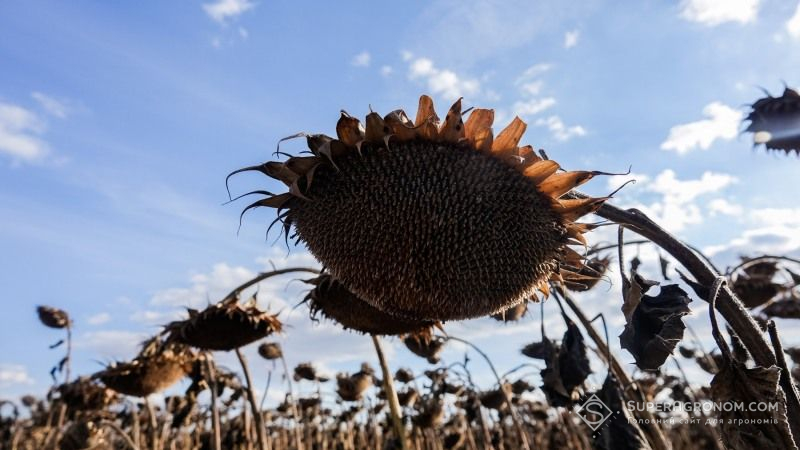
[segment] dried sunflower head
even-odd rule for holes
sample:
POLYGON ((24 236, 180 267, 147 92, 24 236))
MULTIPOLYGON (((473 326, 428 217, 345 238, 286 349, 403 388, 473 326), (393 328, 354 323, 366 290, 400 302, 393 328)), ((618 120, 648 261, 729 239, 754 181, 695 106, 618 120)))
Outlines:
POLYGON ((316 369, 311 363, 302 363, 297 365, 294 369, 294 373, 293 377, 295 381, 305 380, 312 381, 318 380, 318 377, 316 369))
POLYGON ((783 94, 779 97, 774 97, 767 92, 767 97, 759 99, 751 105, 752 110, 745 120, 751 122, 745 131, 753 133, 754 147, 763 143, 768 150, 780 150, 789 153, 793 151, 800 154, 800 93, 793 89, 785 87, 783 94))
POLYGON ((204 310, 199 312, 193 309, 189 309, 189 318, 185 320, 172 322, 166 326, 170 341, 179 342, 203 350, 231 351, 261 339, 275 332, 281 332, 282 326, 276 315, 272 315, 259 309, 254 297, 243 305, 238 303, 236 296, 209 306, 204 310))
POLYGON ((518 146, 527 125, 518 118, 495 136, 492 129, 494 110, 474 109, 464 123, 459 99, 440 123, 430 98, 422 95, 414 122, 401 109, 382 117, 374 112, 367 115, 365 128, 357 119, 343 113, 336 127, 337 139, 322 135, 307 135, 311 156, 291 157, 284 162, 269 162, 234 172, 257 170, 286 184, 290 191, 277 195, 258 190, 267 197, 245 208, 275 207, 287 233, 293 226, 297 236, 337 279, 360 298, 385 312, 418 320, 458 320, 495 313, 531 297, 538 290, 547 292, 549 280, 569 280, 575 272, 558 269, 562 265, 580 268, 582 259, 568 244, 585 244, 583 235, 592 225, 575 223, 579 218, 598 209, 606 198, 564 199, 564 195, 600 172, 560 172, 558 163, 538 157, 531 146, 518 146))
POLYGON ((140 397, 145 397, 164 390, 176 383, 190 372, 195 355, 183 345, 172 343, 153 349, 147 348, 130 362, 113 363, 103 370, 93 375, 93 378, 99 379, 105 386, 121 394, 140 397))
POLYGON ((60 329, 67 328, 70 324, 69 314, 65 311, 57 308, 41 305, 37 307, 37 314, 42 324, 50 328, 60 329))
POLYGON ((336 375, 337 387, 337 394, 345 401, 358 401, 362 399, 365 392, 373 383, 373 377, 371 373, 363 371, 361 371, 351 375, 341 373, 336 375))
POLYGON ((327 273, 307 282, 315 286, 307 295, 304 301, 309 307, 313 319, 317 318, 320 314, 339 323, 345 328, 372 335, 400 335, 430 329, 435 323, 431 321, 420 321, 398 317, 388 314, 359 298, 327 273))
POLYGON ((66 404, 71 412, 78 411, 98 411, 102 410, 110 404, 115 401, 116 394, 112 391, 100 385, 88 377, 81 377, 68 383, 62 384, 55 388, 59 395, 59 399, 66 404))
POLYGON ((277 342, 262 343, 258 348, 259 355, 268 360, 273 360, 281 358, 283 355, 281 347, 277 342))
POLYGON ((436 364, 440 360, 439 355, 443 349, 445 341, 441 337, 432 335, 431 331, 424 331, 410 334, 403 339, 403 342, 410 351, 418 356, 427 359, 430 364, 436 364))

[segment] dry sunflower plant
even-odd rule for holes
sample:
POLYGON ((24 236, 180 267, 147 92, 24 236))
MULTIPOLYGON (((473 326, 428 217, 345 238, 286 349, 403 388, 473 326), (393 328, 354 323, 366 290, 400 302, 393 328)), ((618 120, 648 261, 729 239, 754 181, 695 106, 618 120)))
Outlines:
MULTIPOLYGON (((243 209, 272 208, 286 238, 308 248, 322 268, 293 267, 261 273, 203 310, 188 309, 186 318, 166 324, 162 332, 144 342, 136 358, 111 363, 92 375, 70 379, 71 321, 66 311, 42 306, 37 311, 44 326, 66 330, 67 355, 53 368, 54 385, 47 397, 0 402, 0 447, 12 449, 344 449, 706 449, 795 448, 800 432, 800 402, 794 378, 800 371, 800 348, 783 348, 773 318, 800 319, 800 261, 780 255, 751 256, 723 273, 695 249, 675 238, 639 210, 621 210, 610 203, 613 194, 594 198, 575 190, 593 178, 610 174, 594 170, 566 170, 543 151, 521 142, 527 124, 517 118, 495 134, 493 109, 463 108, 459 98, 441 120, 430 97, 422 95, 414 119, 401 109, 382 116, 371 111, 363 122, 343 111, 336 125, 336 136, 303 133, 309 152, 297 156, 276 151, 277 159, 232 172, 258 172, 285 185, 285 193, 260 189, 241 196, 261 196, 243 209), (257 295, 242 301, 242 293, 267 279, 289 273, 311 273, 302 300, 311 321, 329 321, 372 340, 380 371, 367 362, 332 377, 321 373, 313 360, 289 368, 278 335, 292 337, 279 315, 259 308, 257 295), (541 322, 540 338, 522 348, 518 366, 501 374, 487 352, 446 331, 448 322, 491 316, 496 326, 531 319, 534 302, 556 301, 566 332, 558 337, 541 322), (615 249, 623 295, 618 301, 625 324, 619 343, 635 360, 635 371, 623 366, 611 350, 607 328, 603 334, 580 306, 580 296, 610 277, 615 249), (652 402, 665 397, 684 402, 773 402, 779 409, 744 417, 765 426, 730 426, 738 416, 720 412, 721 423, 675 421, 669 413, 624 408, 630 402, 652 402), (653 245, 679 265, 683 285, 645 279, 635 258, 627 268, 624 248, 633 245, 653 245), (707 353, 699 339, 685 340, 685 315, 702 309, 691 301, 706 301, 717 350, 707 353), (381 339, 395 339, 429 368, 416 374, 409 368, 390 369, 381 339), (494 385, 479 387, 472 374, 476 365, 465 352, 463 360, 447 361, 441 354, 453 342, 479 355, 494 376, 494 385), (614 412, 598 430, 579 418, 574 411, 594 397, 614 412), (241 348, 258 343, 257 354, 271 365, 260 402, 254 386, 265 375, 252 372, 241 348), (589 246, 590 232, 600 226, 618 226, 618 243, 589 246), (708 387, 691 383, 682 366, 693 363, 715 376, 708 387), (282 402, 273 408, 264 407, 276 370, 285 382, 282 402), (234 352, 241 366, 241 376, 216 362, 220 352, 234 352), (591 386, 592 357, 604 366, 602 386, 591 386), (637 233, 643 240, 625 242, 624 231, 637 233), (185 393, 174 393, 181 379, 189 383, 185 393)), ((758 100, 748 118, 755 142, 773 150, 798 151, 796 136, 780 132, 787 117, 799 114, 797 93, 788 88, 782 97, 758 100)), ((667 258, 662 258, 662 275, 667 282, 667 258)))

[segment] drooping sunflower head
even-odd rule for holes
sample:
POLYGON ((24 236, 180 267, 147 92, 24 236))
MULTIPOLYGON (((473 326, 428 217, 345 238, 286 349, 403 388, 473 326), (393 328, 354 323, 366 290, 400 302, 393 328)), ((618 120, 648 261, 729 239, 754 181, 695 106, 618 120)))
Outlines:
POLYGON ((374 335, 400 335, 430 329, 435 323, 431 321, 419 321, 391 315, 373 306, 352 293, 342 284, 326 273, 307 282, 315 286, 306 296, 305 301, 309 307, 312 319, 316 319, 321 315, 338 323, 345 328, 362 333, 374 335))
POLYGON ((158 345, 150 345, 155 341, 149 341, 137 357, 130 361, 109 364, 103 371, 95 373, 92 377, 99 380, 108 388, 121 394, 140 397, 146 397, 152 394, 165 390, 187 375, 190 371, 196 355, 185 346, 177 343, 155 343, 158 345))
POLYGON ((243 305, 238 302, 238 298, 234 297, 209 306, 204 311, 189 310, 189 318, 185 320, 172 322, 166 326, 170 341, 179 342, 203 350, 231 351, 256 341, 282 329, 282 324, 277 317, 259 309, 254 297, 249 300, 243 305))
POLYGON ((255 191, 267 196, 245 208, 275 207, 288 235, 293 227, 297 236, 336 279, 355 295, 386 313, 415 320, 456 320, 486 315, 507 309, 540 291, 547 291, 550 280, 568 279, 572 272, 560 269, 561 264, 580 268, 582 258, 567 245, 585 242, 582 234, 593 227, 575 221, 600 207, 605 198, 564 199, 565 194, 598 173, 586 171, 563 172, 556 162, 538 157, 532 147, 518 144, 527 126, 517 117, 500 134, 493 133, 494 110, 474 108, 464 122, 460 100, 454 104, 441 124, 429 97, 422 95, 414 122, 400 109, 382 117, 373 111, 366 118, 366 126, 344 112, 336 125, 337 139, 322 135, 306 136, 311 155, 291 157, 282 162, 273 161, 234 172, 257 170, 286 184, 288 192, 275 195, 266 191, 255 191))
POLYGON ((37 307, 37 314, 42 324, 50 328, 60 329, 67 328, 70 324, 70 319, 68 313, 65 311, 57 308, 41 305, 37 307))
POLYGON ((778 97, 774 97, 765 91, 767 96, 758 100, 751 105, 751 111, 745 120, 750 122, 745 131, 753 134, 754 146, 763 144, 767 150, 774 150, 783 151, 788 154, 793 151, 800 156, 800 92, 785 86, 783 94, 778 97))

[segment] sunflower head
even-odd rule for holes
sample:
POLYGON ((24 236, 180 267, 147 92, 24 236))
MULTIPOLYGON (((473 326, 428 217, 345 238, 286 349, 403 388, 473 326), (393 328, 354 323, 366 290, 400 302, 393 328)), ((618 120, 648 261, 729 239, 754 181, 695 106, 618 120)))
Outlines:
POLYGON ((337 322, 345 328, 370 335, 400 335, 430 329, 435 323, 431 321, 420 321, 393 316, 384 312, 361 299, 350 291, 342 284, 326 273, 307 282, 315 286, 306 296, 305 301, 309 307, 312 319, 317 319, 319 315, 337 322))
POLYGON ((259 355, 268 360, 273 360, 281 358, 283 356, 282 349, 279 343, 275 342, 267 342, 259 345, 258 350, 259 355))
POLYGON ((189 318, 185 320, 172 322, 166 326, 170 341, 179 342, 203 350, 231 351, 256 341, 282 329, 282 324, 277 317, 259 309, 254 296, 243 305, 238 302, 238 298, 232 297, 216 304, 210 305, 204 311, 189 310, 189 318))
POLYGON ((60 329, 67 328, 70 324, 70 319, 68 313, 65 311, 57 308, 41 305, 37 307, 37 314, 42 324, 50 328, 60 329))
POLYGON ((170 343, 162 345, 158 345, 146 345, 140 354, 131 361, 111 364, 101 371, 93 375, 93 378, 98 379, 108 388, 121 394, 139 397, 144 397, 165 390, 188 374, 191 369, 195 354, 182 344, 170 343))
POLYGON ((444 348, 445 340, 438 336, 433 335, 429 330, 410 334, 403 339, 403 342, 408 349, 417 356, 424 358, 431 364, 436 364, 440 360, 439 355, 444 348))
POLYGON ((549 281, 567 279, 574 273, 561 267, 581 268, 581 257, 568 245, 586 243, 582 234, 593 227, 575 221, 600 207, 605 198, 563 199, 569 191, 599 173, 584 171, 563 172, 555 161, 538 157, 532 147, 518 144, 527 126, 518 118, 496 135, 493 131, 494 110, 474 108, 465 121, 459 99, 440 123, 429 96, 422 96, 414 122, 400 109, 382 117, 373 111, 366 118, 366 127, 357 119, 343 112, 336 126, 337 139, 320 134, 306 136, 311 155, 291 157, 282 162, 274 161, 236 171, 256 170, 284 183, 289 191, 276 195, 260 190, 266 197, 245 208, 275 207, 287 233, 292 229, 330 273, 359 298, 392 315, 427 321, 464 319, 499 312, 547 289, 549 281))
POLYGON ((800 92, 785 86, 783 94, 779 97, 774 97, 765 91, 767 96, 758 100, 751 105, 751 111, 745 120, 750 122, 745 131, 753 133, 754 146, 763 144, 767 150, 776 150, 788 153, 795 152, 800 156, 800 92))

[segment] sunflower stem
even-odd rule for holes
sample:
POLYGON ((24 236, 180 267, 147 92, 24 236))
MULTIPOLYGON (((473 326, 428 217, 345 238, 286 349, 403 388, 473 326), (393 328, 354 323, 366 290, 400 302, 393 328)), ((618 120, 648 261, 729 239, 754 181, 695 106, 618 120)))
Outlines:
POLYGON ((297 450, 302 450, 304 449, 300 425, 300 420, 298 408, 298 401, 295 397, 293 389, 293 386, 286 361, 282 353, 281 353, 280 357, 284 371, 284 375, 287 382, 290 398, 291 399, 290 404, 291 411, 295 422, 294 427, 294 433, 295 445, 297 450))
POLYGON ((489 366, 497 381, 500 391, 504 396, 504 398, 511 414, 512 419, 520 440, 520 448, 524 450, 530 450, 526 433, 515 407, 512 402, 511 394, 505 389, 503 380, 499 375, 487 354, 475 345, 467 340, 451 336, 446 336, 446 340, 454 340, 465 344, 469 346, 482 356, 489 366))
POLYGON ((212 445, 213 450, 221 450, 221 436, 219 411, 217 405, 218 401, 216 375, 214 364, 210 353, 206 353, 205 357, 207 374, 209 382, 209 388, 211 392, 211 403, 212 425, 212 445))
POLYGON ((220 303, 226 302, 238 297, 239 294, 246 289, 262 281, 271 277, 294 272, 306 272, 314 274, 320 274, 319 270, 305 267, 293 267, 291 268, 287 268, 259 273, 257 276, 237 287, 226 296, 220 303))
POLYGON ((393 375, 390 370, 381 346, 380 340, 378 336, 372 335, 372 339, 381 368, 383 377, 387 400, 389 404, 392 421, 396 437, 400 443, 402 450, 409 450, 399 402, 393 381, 393 375))
POLYGON ((154 407, 148 397, 144 397, 144 403, 147 410, 150 440, 150 448, 153 450, 158 450, 158 438, 157 419, 154 407))
POLYGON ((236 348, 235 352, 242 368, 247 386, 246 391, 248 400, 252 409, 254 424, 257 430, 256 435, 260 450, 267 450, 266 428, 263 420, 263 416, 260 412, 256 399, 248 364, 240 348, 236 348))
MULTIPOLYGON (((784 355, 783 347, 778 334, 776 324, 772 319, 768 323, 768 332, 772 343, 775 350, 778 364, 781 370, 780 380, 792 388, 786 392, 786 400, 788 405, 794 405, 794 409, 800 409, 800 397, 796 388, 796 385, 784 355)), ((792 432, 794 436, 800 437, 800 429, 796 429, 792 421, 792 432)))

